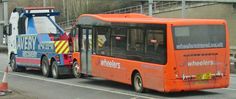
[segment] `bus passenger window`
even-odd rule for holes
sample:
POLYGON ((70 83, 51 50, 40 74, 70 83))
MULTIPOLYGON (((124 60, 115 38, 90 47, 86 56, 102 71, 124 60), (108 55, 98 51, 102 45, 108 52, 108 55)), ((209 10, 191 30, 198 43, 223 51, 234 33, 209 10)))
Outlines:
POLYGON ((147 38, 146 42, 147 46, 145 53, 145 61, 159 63, 165 63, 166 57, 166 50, 165 37, 164 39, 165 35, 165 34, 164 30, 147 30, 147 38))
POLYGON ((130 29, 129 32, 129 37, 128 35, 129 39, 128 48, 127 58, 130 59, 135 60, 142 61, 144 53, 144 30, 140 29, 130 29))
POLYGON ((125 28, 113 28, 111 38, 111 44, 112 42, 111 46, 112 44, 111 49, 111 56, 122 58, 126 58, 126 54, 127 42, 127 29, 125 28))
POLYGON ((109 29, 104 27, 97 27, 95 28, 96 34, 96 54, 104 55, 109 56, 110 54, 110 36, 109 29))

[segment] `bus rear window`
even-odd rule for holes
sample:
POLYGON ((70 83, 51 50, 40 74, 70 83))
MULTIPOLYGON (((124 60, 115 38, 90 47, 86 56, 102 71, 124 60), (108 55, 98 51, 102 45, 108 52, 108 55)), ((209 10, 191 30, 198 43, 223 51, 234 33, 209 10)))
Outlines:
POLYGON ((173 28, 175 49, 183 50, 184 49, 196 49, 213 48, 225 48, 226 40, 225 26, 223 25, 196 25, 192 26, 177 26, 173 28))

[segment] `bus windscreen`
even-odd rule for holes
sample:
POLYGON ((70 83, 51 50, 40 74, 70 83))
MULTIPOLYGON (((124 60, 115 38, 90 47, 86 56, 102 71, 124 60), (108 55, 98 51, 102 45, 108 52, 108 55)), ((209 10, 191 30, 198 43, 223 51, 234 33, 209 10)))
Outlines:
POLYGON ((197 49, 214 48, 225 48, 226 44, 226 35, 225 26, 223 25, 194 25, 192 26, 177 26, 173 27, 173 35, 174 39, 175 49, 179 50, 192 49, 197 49))

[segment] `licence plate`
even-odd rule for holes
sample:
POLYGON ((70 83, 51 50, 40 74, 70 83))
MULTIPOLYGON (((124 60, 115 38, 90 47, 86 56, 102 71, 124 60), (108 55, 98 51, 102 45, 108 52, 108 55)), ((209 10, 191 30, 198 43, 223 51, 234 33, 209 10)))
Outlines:
POLYGON ((205 74, 200 74, 196 75, 196 79, 199 80, 207 80, 212 79, 211 73, 203 73, 205 74))

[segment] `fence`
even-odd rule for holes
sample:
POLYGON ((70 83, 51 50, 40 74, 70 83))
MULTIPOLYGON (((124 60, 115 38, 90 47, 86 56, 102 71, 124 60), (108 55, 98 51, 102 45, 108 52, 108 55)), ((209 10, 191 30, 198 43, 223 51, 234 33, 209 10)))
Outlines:
MULTIPOLYGON (((154 2, 152 8, 154 14, 165 12, 177 10, 180 10, 182 7, 182 3, 177 1, 173 1, 175 2, 154 2)), ((132 6, 124 8, 114 10, 110 11, 104 12, 104 14, 112 14, 116 13, 120 14, 125 13, 137 13, 148 14, 148 3, 144 3, 146 4, 140 5, 132 6)), ((208 2, 187 2, 186 5, 186 9, 190 8, 203 6, 215 4, 216 3, 208 2)), ((72 24, 75 20, 75 19, 67 21, 63 22, 61 22, 58 24, 64 28, 70 28, 72 24)))

